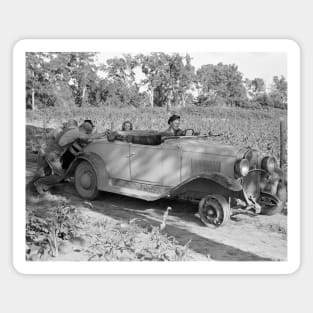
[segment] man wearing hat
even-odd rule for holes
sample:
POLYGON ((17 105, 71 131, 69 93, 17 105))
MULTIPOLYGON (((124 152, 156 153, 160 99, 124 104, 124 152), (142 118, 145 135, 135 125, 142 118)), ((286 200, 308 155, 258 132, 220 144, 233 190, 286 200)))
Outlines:
POLYGON ((74 156, 74 157, 80 152, 82 148, 79 142, 87 143, 90 140, 100 138, 106 135, 108 133, 106 132, 94 134, 91 134, 93 129, 93 124, 88 121, 84 121, 79 127, 67 129, 60 133, 53 143, 51 143, 47 149, 45 157, 46 161, 49 165, 52 170, 52 175, 39 178, 33 183, 39 193, 41 193, 48 190, 49 188, 63 180, 66 171, 62 166, 62 158, 66 151, 70 151, 74 156))
POLYGON ((169 136, 182 136, 184 135, 184 131, 179 128, 180 122, 180 116, 177 114, 172 114, 168 120, 169 128, 162 132, 162 135, 169 136))
POLYGON ((34 176, 33 179, 36 179, 43 176, 47 173, 50 173, 51 171, 49 167, 49 163, 48 165, 46 159, 47 154, 51 151, 51 146, 53 146, 56 140, 60 135, 62 133, 66 130, 79 127, 78 126, 77 120, 71 119, 66 122, 63 123, 62 127, 56 128, 51 130, 45 137, 45 142, 42 142, 41 148, 38 155, 37 164, 37 168, 34 176))

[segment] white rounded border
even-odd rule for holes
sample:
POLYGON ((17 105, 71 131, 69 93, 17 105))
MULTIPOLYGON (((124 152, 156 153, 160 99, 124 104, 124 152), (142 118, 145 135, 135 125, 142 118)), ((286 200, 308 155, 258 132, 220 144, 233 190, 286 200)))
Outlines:
POLYGON ((287 39, 25 39, 16 43, 13 50, 13 187, 13 265, 17 272, 24 274, 292 274, 300 268, 300 146, 301 139, 300 132, 300 47, 295 41, 287 39), (25 146, 25 52, 39 52, 64 51, 125 52, 150 52, 154 51, 177 52, 286 52, 288 57, 288 189, 291 191, 288 196, 288 226, 288 260, 283 262, 224 262, 197 262, 72 262, 26 262, 25 257, 25 170, 26 165, 25 146))

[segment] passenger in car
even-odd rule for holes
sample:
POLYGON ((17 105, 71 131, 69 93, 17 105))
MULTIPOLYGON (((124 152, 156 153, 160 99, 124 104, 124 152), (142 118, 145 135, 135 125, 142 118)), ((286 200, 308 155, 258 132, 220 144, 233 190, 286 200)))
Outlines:
POLYGON ((124 131, 129 131, 133 130, 133 126, 131 122, 127 120, 128 121, 125 121, 123 122, 121 130, 124 131))
POLYGON ((185 132, 181 129, 179 128, 180 124, 180 116, 176 114, 173 114, 168 120, 169 127, 166 130, 162 132, 161 133, 162 136, 184 136, 185 132))

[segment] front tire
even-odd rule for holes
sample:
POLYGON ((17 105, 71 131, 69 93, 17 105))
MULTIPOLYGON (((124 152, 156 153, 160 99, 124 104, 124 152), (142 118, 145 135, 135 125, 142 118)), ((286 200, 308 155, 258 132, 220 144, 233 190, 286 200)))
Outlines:
POLYGON ((98 195, 99 194, 98 187, 97 177, 96 173, 94 169, 90 163, 86 161, 82 161, 77 167, 75 171, 75 186, 76 190, 81 197, 86 199, 91 200, 95 199, 98 195))
POLYGON ((224 225, 229 221, 231 212, 230 205, 224 197, 220 195, 209 195, 203 198, 202 198, 199 204, 199 212, 201 221, 207 226, 212 227, 218 227, 224 225))

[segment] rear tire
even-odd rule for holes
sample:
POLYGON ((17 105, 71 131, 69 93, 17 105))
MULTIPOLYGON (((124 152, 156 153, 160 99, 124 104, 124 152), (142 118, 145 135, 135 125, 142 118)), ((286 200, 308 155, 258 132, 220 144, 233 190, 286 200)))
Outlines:
POLYGON ((94 169, 90 163, 86 161, 83 161, 77 165, 75 172, 75 186, 76 190, 81 197, 86 199, 91 200, 95 199, 98 195, 99 194, 98 187, 97 177, 96 173, 94 169))
POLYGON ((230 218, 231 210, 228 202, 223 196, 219 195, 208 195, 201 200, 199 204, 199 212, 201 221, 207 226, 212 227, 218 227, 224 225, 228 222, 230 218))

